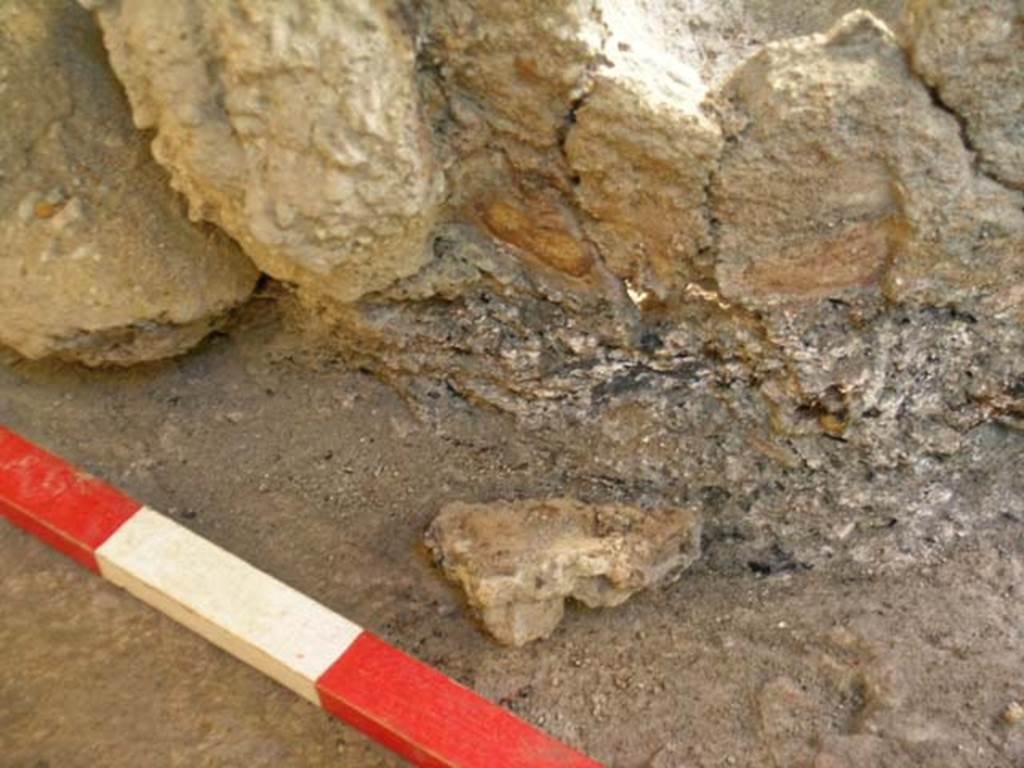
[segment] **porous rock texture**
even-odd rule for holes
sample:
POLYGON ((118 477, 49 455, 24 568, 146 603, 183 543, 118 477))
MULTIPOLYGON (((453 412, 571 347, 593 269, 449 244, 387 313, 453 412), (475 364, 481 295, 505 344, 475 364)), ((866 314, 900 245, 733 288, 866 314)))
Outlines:
POLYGON ((717 227, 717 287, 725 300, 754 315, 761 330, 759 389, 770 405, 773 427, 785 435, 810 427, 842 440, 869 436, 875 450, 903 442, 908 421, 976 423, 981 413, 969 405, 1014 388, 1020 373, 1016 360, 992 359, 992 348, 1021 349, 1024 312, 1024 197, 975 171, 971 149, 963 143, 957 119, 933 99, 926 86, 915 77, 894 35, 872 15, 857 11, 843 18, 829 33, 771 44, 739 67, 717 96, 727 141, 712 184, 712 208, 717 227), (939 333, 943 312, 972 326, 953 333, 939 333))
POLYGON ((828 34, 771 44, 742 65, 721 92, 727 143, 714 178, 712 210, 718 223, 717 276, 721 294, 750 308, 873 293, 902 303, 987 303, 992 313, 1020 311, 1024 273, 1024 198, 975 173, 969 149, 962 144, 957 119, 935 105, 926 87, 915 78, 893 34, 869 13, 859 11, 846 16, 828 34))
POLYGON ((555 498, 486 504, 451 503, 445 506, 429 527, 425 538, 434 558, 450 579, 460 584, 486 629, 501 643, 518 646, 550 635, 563 618, 565 599, 570 597, 592 608, 618 606, 635 593, 679 574, 700 556, 700 520, 694 512, 679 508, 646 509, 613 505, 589 505, 573 499, 555 498))
POLYGON ((584 393, 654 338, 645 333, 637 303, 647 296, 677 301, 697 278, 710 274, 708 221, 703 208, 709 175, 721 141, 719 128, 700 107, 705 87, 691 67, 664 54, 655 30, 640 22, 640 7, 560 0, 523 6, 482 0, 465 0, 457 3, 426 3, 423 18, 425 75, 435 133, 441 140, 450 193, 446 217, 434 234, 432 261, 418 274, 357 303, 341 306, 304 293, 310 317, 322 319, 350 355, 387 374, 410 371, 447 378, 468 394, 512 408, 523 399, 557 402, 584 393))
POLYGON ((10 2, 0 5, 0 211, 0 342, 31 358, 51 356, 93 364, 126 364, 168 356, 190 349, 219 323, 228 310, 248 297, 256 282, 258 272, 233 242, 213 227, 196 227, 187 220, 180 200, 169 188, 165 173, 149 158, 145 138, 134 130, 126 101, 108 66, 93 19, 71 2, 10 2))
POLYGON ((1001 182, 1019 189, 1024 189, 1024 71, 1021 60, 1024 47, 1024 3, 1019 0, 961 0, 957 2, 932 2, 928 0, 909 0, 906 5, 905 16, 912 66, 937 93, 938 98, 963 121, 966 137, 978 155, 980 168, 1001 182))
POLYGON ((153 154, 171 173, 174 186, 187 197, 193 219, 214 222, 238 240, 260 268, 275 277, 303 285, 342 300, 352 300, 416 272, 429 259, 426 244, 444 188, 417 104, 413 39, 398 6, 366 0, 347 2, 235 0, 212 3, 166 3, 154 0, 83 0, 83 5, 96 10, 113 67, 126 87, 137 127, 154 129, 153 154))
MULTIPOLYGON (((493 185, 500 202, 476 218, 466 203, 436 232, 433 261, 421 273, 370 299, 345 307, 318 304, 312 314, 325 320, 352 357, 402 379, 405 371, 444 379, 464 393, 522 413, 527 419, 592 414, 609 404, 640 400, 652 405, 687 381, 712 382, 738 413, 764 419, 778 435, 815 433, 860 442, 882 462, 1011 409, 1021 356, 995 350, 1021 350, 1022 198, 977 170, 953 116, 908 66, 899 38, 866 11, 845 16, 830 31, 768 44, 720 83, 701 82, 686 62, 672 61, 651 21, 628 23, 609 11, 584 15, 575 5, 545 4, 545 13, 516 17, 531 33, 493 23, 482 1, 467 10, 478 25, 440 23, 443 42, 428 49, 451 110, 438 120, 452 143, 451 168, 487 168, 473 177, 493 185), (496 93, 449 73, 452 30, 468 29, 478 65, 515 84, 516 105, 529 88, 560 94, 565 110, 562 147, 552 145, 558 111, 549 105, 543 117, 501 106, 514 86, 504 84, 496 93), (559 52, 561 65, 532 66, 533 57, 559 52), (567 67, 567 51, 588 57, 586 67, 567 67), (600 50, 564 42, 600 39, 600 50), (500 42, 506 34, 533 47, 500 42)), ((468 200, 491 199, 474 186, 468 200)))
MULTIPOLYGON (((148 8, 143 0, 109 0, 99 6, 112 56, 143 123, 157 130, 156 152, 200 215, 230 229, 265 267, 297 285, 294 318, 318 334, 325 357, 372 369, 400 384, 431 427, 427 442, 443 467, 411 509, 404 481, 394 515, 424 514, 424 499, 574 496, 646 510, 633 527, 653 543, 658 510, 700 508, 703 521, 700 575, 656 607, 667 659, 678 659, 677 612, 691 612, 690 586, 747 615, 740 625, 716 608, 708 614, 707 648, 758 678, 760 697, 708 683, 696 708, 726 708, 769 743, 801 734, 798 747, 748 759, 777 764, 940 765, 951 755, 985 768, 1005 733, 989 730, 1009 697, 956 714, 970 738, 948 727, 949 704, 921 690, 914 702, 841 632, 823 647, 812 638, 822 625, 851 623, 851 606, 883 647, 905 584, 960 587, 964 570, 944 570, 958 552, 962 568, 992 569, 960 595, 990 619, 955 627, 937 604, 902 661, 930 658, 943 675, 958 674, 949 654, 977 646, 979 625, 1003 644, 978 660, 1005 659, 1005 604, 984 601, 1014 582, 1014 529, 1023 518, 1024 343, 1020 184, 1011 175, 1021 45, 1018 3, 946 1, 856 0, 549 0, 371 0, 319 4, 230 2, 148 8), (296 137, 290 129, 346 110, 352 94, 377 94, 350 115, 390 114, 366 165, 330 165, 339 190, 350 182, 358 192, 320 209, 317 133, 296 137), (844 588, 819 592, 822 610, 803 614, 799 600, 777 615, 763 599, 825 572, 844 588), (393 163, 409 149, 410 182, 397 195, 354 209, 363 190, 394 190, 393 163), (829 682, 829 704, 810 712, 799 702, 816 668, 829 682), (339 216, 324 251, 304 250, 315 221, 328 208, 339 216), (372 20, 358 40, 331 36, 339 13, 372 20), (494 405, 519 415, 519 443, 505 419, 467 405, 465 398, 494 405), (811 662, 790 680, 776 664, 783 647, 811 662), (421 248, 376 251, 398 231, 415 231, 421 248), (292 171, 315 199, 293 206, 292 171), (319 272, 301 265, 308 252, 331 264, 319 272), (145 27, 151 16, 185 37, 145 27), (262 67, 278 61, 286 86, 262 67), (265 217, 266 196, 274 197, 272 228, 265 217)), ((539 592, 553 541, 592 542, 586 517, 564 539, 548 534, 549 518, 515 503, 464 514, 477 528, 432 528, 430 544, 502 636, 513 641, 548 630, 574 586, 561 579, 562 594, 539 592), (497 578, 499 602, 470 573, 497 578), (487 569, 508 561, 504 576, 487 569)), ((724 754, 688 747, 657 764, 721 764, 724 754)), ((659 701, 694 698, 680 681, 663 696, 661 665, 647 679, 659 701)), ((338 492, 325 464, 307 494, 322 500, 338 492)), ((573 631, 602 640, 624 630, 614 619, 592 636, 583 615, 573 631)), ((558 695, 584 701, 580 687, 611 677, 602 669, 558 695)), ((577 549, 563 550, 572 573, 593 585, 577 549)), ((629 642, 621 660, 633 675, 645 659, 629 642)), ((607 717, 618 718, 632 693, 608 700, 607 717)), ((402 455, 394 471, 415 476, 402 455)), ((647 764, 637 750, 621 763, 647 764)), ((574 501, 556 505, 573 520, 574 501)), ((1003 680, 1001 660, 986 679, 1003 680)))
MULTIPOLYGON (((325 348, 420 392, 430 380, 537 421, 628 415, 628 433, 662 430, 668 403, 681 396, 727 402, 736 419, 787 441, 815 435, 858 445, 875 465, 894 465, 928 451, 953 452, 971 429, 990 420, 1016 421, 1024 369, 1024 202, 986 137, 1000 124, 1000 148, 1014 144, 1012 106, 1022 93, 1012 62, 1021 55, 1016 6, 972 0, 903 5, 896 0, 808 2, 666 0, 509 2, 477 0, 259 5, 255 0, 166 8, 140 0, 95 3, 115 68, 127 85, 138 123, 158 130, 153 150, 201 216, 222 223, 269 272, 297 283, 301 322, 321 330, 325 348), (365 153, 361 119, 381 128, 365 153), (342 162, 342 143, 367 162, 342 162), (350 192, 328 201, 320 183, 350 192)), ((669 418, 682 431, 699 427, 699 409, 669 418)), ((622 462, 646 473, 645 457, 623 451, 622 462)))

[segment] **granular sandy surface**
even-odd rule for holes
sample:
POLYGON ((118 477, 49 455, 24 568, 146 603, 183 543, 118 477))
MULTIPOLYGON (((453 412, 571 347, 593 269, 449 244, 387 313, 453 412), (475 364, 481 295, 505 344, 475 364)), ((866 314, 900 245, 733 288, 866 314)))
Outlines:
MULTIPOLYGON (((849 520, 826 505, 802 516, 779 511, 792 550, 753 558, 735 510, 702 503, 709 522, 704 559, 677 582, 638 596, 617 610, 572 608, 553 637, 515 651, 497 646, 475 627, 458 595, 430 565, 421 548, 422 531, 444 502, 553 495, 623 499, 633 492, 607 480, 599 444, 586 443, 588 432, 526 428, 505 415, 470 405, 441 386, 413 408, 388 386, 305 349, 304 340, 281 324, 274 301, 255 301, 232 328, 183 359, 129 370, 105 372, 7 359, 0 371, 0 421, 100 476, 611 766, 669 768, 700 766, 967 766, 1009 768, 1024 765, 1024 724, 1003 720, 1008 705, 1024 699, 1024 501, 1015 495, 1024 435, 1001 427, 981 427, 961 465, 928 469, 950 477, 955 532, 947 537, 888 512, 849 520), (983 503, 973 501, 997 486, 1004 491, 983 503)), ((399 764, 359 735, 123 593, 85 572, 10 526, 0 522, 0 767, 333 766, 368 768, 399 764)))

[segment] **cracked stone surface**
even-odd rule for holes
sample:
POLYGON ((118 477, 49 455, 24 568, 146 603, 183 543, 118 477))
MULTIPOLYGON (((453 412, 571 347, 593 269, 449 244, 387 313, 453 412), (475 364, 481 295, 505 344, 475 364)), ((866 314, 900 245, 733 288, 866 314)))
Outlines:
MULTIPOLYGON (((1019 430, 1024 412, 1024 207, 1021 194, 986 172, 962 127, 970 123, 907 55, 910 36, 863 9, 840 17, 847 4, 800 5, 784 24, 754 0, 694 16, 696 48, 673 46, 683 3, 604 4, 560 0, 523 9, 490 0, 462 0, 456 3, 425 2, 405 16, 385 1, 371 7, 386 16, 400 48, 414 85, 392 105, 412 109, 424 139, 421 160, 435 162, 445 190, 412 270, 341 301, 330 280, 302 280, 287 312, 318 341, 323 356, 368 368, 402 387, 412 400, 435 397, 439 385, 552 428, 599 420, 597 462, 608 464, 611 482, 650 483, 665 489, 687 474, 681 435, 693 435, 696 453, 717 437, 735 448, 751 433, 782 471, 805 464, 820 471, 831 459, 799 442, 817 436, 857 448, 870 472, 958 454, 981 424, 1019 430), (713 67, 708 59, 735 22, 743 33, 713 67)), ((218 41, 227 33, 216 9, 190 19, 201 40, 218 41)), ((104 13, 113 40, 133 27, 111 5, 104 13)), ((273 53, 273 36, 249 40, 262 61, 273 53)), ((711 484, 723 470, 700 470, 709 457, 694 457, 691 469, 711 484)), ((901 15, 893 3, 870 4, 894 25, 901 15)), ((148 98, 164 99, 167 80, 155 78, 148 98)), ((137 46, 138 68, 156 55, 137 46)), ((281 148, 261 143, 269 159, 281 148)))
POLYGON ((706 188, 721 148, 721 133, 717 124, 700 109, 706 90, 696 70, 669 54, 653 30, 644 28, 641 10, 624 3, 602 5, 602 18, 613 34, 604 46, 605 66, 595 71, 585 97, 575 110, 565 143, 565 155, 574 176, 574 196, 583 214, 583 227, 612 272, 629 283, 632 289, 664 298, 680 295, 688 283, 707 277, 712 268, 705 257, 710 241, 710 227, 705 211, 706 188))
POLYGON ((87 14, 72 3, 16 1, 0 6, 0 219, 0 341, 29 358, 52 356, 91 364, 128 364, 174 355, 189 349, 219 325, 228 310, 248 298, 259 274, 239 248, 221 232, 189 222, 163 171, 149 158, 144 137, 133 129, 129 108, 107 64, 99 36, 87 14))
MULTIPOLYGON (((496 132, 526 147, 541 149, 555 147, 571 101, 586 92, 588 74, 595 66, 605 29, 594 12, 592 0, 534 0, 513 4, 492 0, 457 0, 429 4, 428 29, 434 39, 435 53, 445 70, 444 74, 453 88, 471 95, 485 107, 476 114, 486 120, 496 132)), ((536 167, 523 153, 508 143, 509 161, 521 168, 536 167)), ((470 103, 459 105, 470 110, 470 103)))
POLYGON ((442 508, 425 535, 429 549, 446 576, 460 585, 487 631, 501 643, 518 646, 550 635, 563 618, 565 598, 572 598, 591 608, 619 606, 636 592, 678 575, 700 556, 700 519, 693 511, 676 508, 643 509, 616 505, 589 505, 567 497, 486 504, 451 503, 442 508))
POLYGON ((137 127, 156 130, 152 153, 171 173, 174 186, 188 198, 192 218, 216 223, 237 240, 263 271, 346 301, 382 288, 417 271, 428 259, 427 241, 444 188, 418 106, 413 42, 395 6, 366 0, 338 4, 301 0, 287 3, 240 0, 196 5, 145 0, 83 0, 83 5, 96 10, 112 65, 127 89, 137 127))
MULTIPOLYGON (((159 127, 154 150, 192 200, 194 213, 220 221, 271 274, 299 284, 311 326, 322 325, 345 352, 387 373, 435 373, 488 400, 577 398, 602 387, 611 370, 666 365, 656 359, 704 345, 744 357, 752 377, 765 379, 769 401, 820 408, 777 373, 804 364, 777 326, 796 323, 813 335, 853 331, 835 325, 825 302, 855 302, 864 316, 881 317, 893 306, 948 307, 1001 321, 1019 317, 1024 303, 1024 217, 1020 195, 978 172, 957 117, 910 65, 901 40, 881 19, 864 10, 842 16, 831 31, 765 43, 764 39, 821 29, 849 8, 841 2, 813 6, 795 1, 785 24, 754 0, 711 8, 699 3, 612 3, 566 0, 523 7, 486 0, 420 4, 413 13, 387 1, 311 10, 302 2, 270 11, 249 0, 197 11, 169 10, 161 26, 187 30, 181 39, 170 39, 141 0, 97 5, 114 65, 126 82, 139 124, 159 127), (359 18, 377 29, 331 69, 348 87, 307 66, 359 18), (366 149, 363 121, 372 116, 379 131, 359 162, 340 163, 341 146, 366 149), (381 104, 370 104, 356 85, 373 66, 379 69, 381 104), (359 190, 333 208, 312 176, 359 190), (309 142, 303 142, 291 117, 308 114, 309 142), (690 44, 680 44, 683 12, 691 13, 690 44), (732 28, 745 31, 728 51, 720 49, 732 28), (201 104, 225 105, 211 119, 195 110, 201 104), (198 61, 223 62, 197 73, 198 61), (319 105, 302 112, 296 98, 319 105)), ((900 14, 891 1, 870 6, 895 24, 900 14)))
POLYGON ((979 156, 981 170, 1003 183, 1024 190, 1024 68, 1020 63, 1024 44, 1024 4, 1019 0, 957 0, 953 2, 930 2, 926 0, 911 0, 906 3, 904 14, 912 66, 937 92, 940 99, 964 121, 966 136, 979 156))
MULTIPOLYGON (((981 173, 960 126, 975 114, 957 114, 952 82, 928 74, 928 35, 956 24, 908 9, 913 68, 899 35, 865 9, 840 17, 848 3, 789 3, 785 22, 756 0, 709 6, 696 1, 613 3, 567 0, 523 6, 484 0, 418 4, 414 10, 392 2, 264 7, 250 0, 201 9, 152 9, 142 0, 95 4, 115 68, 126 83, 138 124, 158 128, 154 151, 192 202, 193 214, 220 222, 270 274, 299 284, 311 327, 321 324, 345 352, 393 376, 405 371, 446 375, 465 391, 503 405, 516 398, 589 400, 612 372, 638 366, 665 369, 665 358, 711 348, 741 357, 771 403, 828 411, 827 395, 808 396, 790 374, 835 347, 868 326, 837 325, 829 307, 851 301, 864 318, 883 318, 893 307, 948 308, 1001 323, 1019 321, 1024 303, 1024 212, 1021 195, 981 173), (797 325, 824 345, 799 357, 787 335, 797 325), (375 29, 348 47, 331 45, 360 24, 375 29), (357 84, 374 80, 378 101, 357 84)), ((1012 9, 990 2, 969 30, 971 38, 1014 28, 1012 9)), ((1010 73, 1002 100, 976 96, 1006 115, 1021 90, 1010 73)), ((1011 59, 1019 40, 1005 34, 986 50, 1011 59)), ((894 24, 901 18, 895 3, 875 1, 869 7, 894 24)))
MULTIPOLYGON (((999 0, 880 0, 679 0, 508 2, 492 0, 184 4, 148 10, 186 33, 183 41, 137 20, 143 1, 101 3, 113 54, 132 57, 125 79, 145 125, 151 103, 167 110, 156 141, 180 162, 179 187, 196 181, 193 212, 255 235, 242 245, 296 288, 269 281, 236 327, 174 365, 101 373, 20 361, 4 371, 3 418, 168 509, 235 552, 261 554, 264 563, 467 684, 613 766, 888 765, 1024 765, 1024 731, 1004 715, 1024 694, 1020 681, 1024 474, 1024 291, 1020 185, 1012 177, 1020 98, 1020 5, 999 0), (433 515, 457 500, 566 498, 636 510, 700 509, 703 555, 676 584, 635 596, 614 611, 570 610, 541 649, 497 649, 464 618, 455 590, 416 552, 433 515), (327 204, 323 146, 368 158, 330 178, 365 193, 327 204), (328 216, 335 237, 305 251, 315 217, 328 216), (369 20, 360 40, 332 37, 336 22, 369 20), (357 366, 397 384, 406 401, 360 374, 357 366), (327 137, 302 131, 323 121, 346 128, 327 137), (376 79, 386 99, 376 104, 360 86, 376 79), (364 147, 359 115, 381 129, 364 147), (400 241, 413 231, 416 248, 374 250, 400 241), (323 580, 326 561, 349 573, 323 580)), ((147 719, 130 751, 118 751, 135 708, 112 677, 114 718, 55 717, 62 706, 19 659, 46 657, 48 627, 21 644, 1 681, 21 697, 3 737, 20 742, 14 759, 75 765, 98 753, 132 757, 164 737, 188 758, 336 764, 331 734, 301 754, 251 740, 229 712, 210 729, 181 706, 147 719)), ((513 641, 549 626, 565 602, 517 574, 545 575, 553 534, 538 542, 491 521, 456 539, 482 544, 463 560, 481 573, 518 550, 499 586, 518 601, 477 605, 513 641)), ((32 78, 51 71, 32 58, 24 78, 36 92, 0 134, 4 152, 52 114, 64 86, 32 78)), ((8 612, 20 638, 51 580, 39 579, 8 612)), ((58 196, 32 200, 26 221, 60 224, 69 206, 58 196)), ((571 542, 598 540, 584 517, 571 542)), ((85 663, 83 691, 105 672, 85 663)), ((75 276, 75 297, 101 276, 75 276)), ((582 572, 577 547, 562 574, 582 572)), ((360 749, 343 764, 370 765, 360 749)))
MULTIPOLYGON (((1008 393, 1014 375, 985 360, 989 345, 1019 348, 1024 246, 1021 196, 979 173, 956 118, 909 66, 899 37, 877 17, 862 11, 842 17, 831 31, 763 44, 722 83, 706 76, 700 58, 681 59, 671 45, 671 9, 643 5, 621 17, 612 7, 557 3, 514 23, 484 1, 464 4, 458 26, 436 12, 428 19, 440 38, 426 49, 450 113, 438 122, 448 146, 453 220, 436 232, 433 261, 420 273, 369 299, 344 308, 310 300, 309 325, 323 321, 330 342, 396 381, 406 372, 442 377, 462 392, 537 419, 565 409, 581 415, 617 391, 656 393, 691 366, 709 365, 710 375, 754 382, 762 411, 782 433, 815 428, 841 437, 857 433, 859 414, 875 414, 886 388, 897 387, 893 402, 919 402, 912 412, 934 414, 947 386, 929 374, 930 393, 915 390, 909 372, 920 368, 902 337, 934 337, 923 325, 947 311, 977 324, 985 343, 959 344, 960 336, 934 338, 942 364, 980 372, 986 384, 971 391, 1008 393), (460 40, 492 78, 473 79, 459 74, 460 40), (512 53, 526 36, 536 41, 528 53, 512 53), (530 97, 544 112, 512 108, 530 97)), ((827 8, 791 17, 800 31, 832 20, 827 8)), ((886 407, 870 429, 878 437, 895 429, 897 411, 886 407)), ((895 5, 876 4, 890 21, 900 18, 895 5)), ((766 20, 763 8, 746 21, 766 20)))

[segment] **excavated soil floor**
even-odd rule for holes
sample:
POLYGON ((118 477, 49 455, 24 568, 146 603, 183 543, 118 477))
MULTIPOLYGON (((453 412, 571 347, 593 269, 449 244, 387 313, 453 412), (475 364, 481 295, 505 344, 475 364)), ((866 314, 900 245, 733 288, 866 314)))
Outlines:
MULTIPOLYGON (((638 596, 619 609, 595 612, 573 606, 553 638, 516 650, 498 647, 476 628, 455 592, 429 564, 420 546, 423 529, 444 502, 550 495, 593 496, 596 475, 580 451, 562 461, 564 440, 467 403, 441 385, 414 407, 376 379, 306 350, 304 339, 281 322, 274 300, 256 300, 228 330, 183 359, 127 370, 96 371, 8 359, 0 369, 0 421, 137 496, 209 539, 339 611, 612 767, 797 766, 1024 766, 1024 726, 1007 707, 1024 699, 1024 500, 965 528, 919 561, 911 553, 898 568, 880 567, 868 557, 809 567, 765 568, 721 536, 708 543, 709 555, 675 583, 638 596)), ((358 734, 5 523, 0 523, 0 766, 11 768, 182 766, 332 766, 372 768, 399 764, 358 734)), ((1024 452, 1024 434, 992 427, 993 456, 1012 477, 1024 452)), ((900 525, 842 528, 843 546, 881 552, 900 525)))

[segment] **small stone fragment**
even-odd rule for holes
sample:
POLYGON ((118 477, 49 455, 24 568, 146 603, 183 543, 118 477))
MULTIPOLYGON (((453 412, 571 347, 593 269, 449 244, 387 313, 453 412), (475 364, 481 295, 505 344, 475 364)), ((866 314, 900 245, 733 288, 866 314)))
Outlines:
POLYGON ((647 509, 615 505, 591 505, 567 497, 486 504, 451 503, 445 506, 426 532, 426 545, 448 578, 460 584, 487 630, 501 643, 518 646, 550 635, 562 618, 565 598, 569 596, 592 608, 619 605, 636 592, 679 573, 693 563, 700 555, 700 521, 697 513, 680 508, 647 509))
POLYGON ((1010 726, 1015 726, 1024 722, 1024 705, 1016 701, 1012 701, 1007 705, 1002 714, 1002 719, 1004 723, 1010 726))

